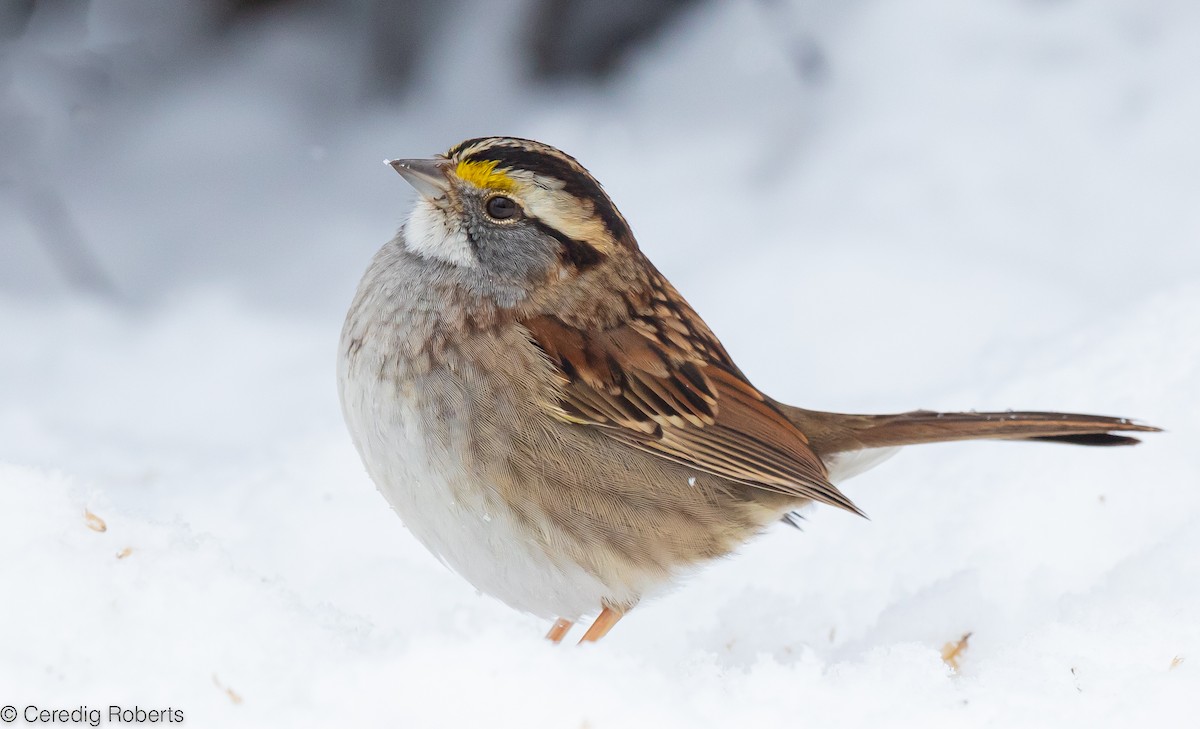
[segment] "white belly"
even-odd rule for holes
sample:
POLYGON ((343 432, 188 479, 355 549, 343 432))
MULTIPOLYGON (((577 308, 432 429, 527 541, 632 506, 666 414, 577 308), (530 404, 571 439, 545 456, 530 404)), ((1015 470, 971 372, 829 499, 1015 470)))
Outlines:
POLYGON ((352 365, 343 360, 340 381, 343 410, 351 434, 371 478, 410 531, 445 564, 480 591, 497 598, 516 609, 550 619, 560 617, 573 620, 599 611, 602 599, 614 592, 574 563, 551 560, 527 525, 518 521, 487 484, 475 483, 468 477, 462 454, 463 440, 441 427, 424 427, 418 415, 420 392, 412 380, 398 384, 380 379, 365 366, 352 365))

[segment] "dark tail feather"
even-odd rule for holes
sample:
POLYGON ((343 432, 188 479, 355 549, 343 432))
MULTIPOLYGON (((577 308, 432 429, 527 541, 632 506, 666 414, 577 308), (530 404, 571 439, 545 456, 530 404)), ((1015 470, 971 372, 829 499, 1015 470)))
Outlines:
POLYGON ((1140 439, 1128 436, 1117 435, 1110 433, 1098 433, 1094 434, 1071 435, 1049 436, 1033 436, 1023 439, 1030 441, 1040 441, 1065 444, 1092 446, 1119 446, 1134 445, 1140 443, 1140 439))
POLYGON ((974 412, 944 413, 920 411, 889 415, 853 415, 812 411, 778 404, 782 411, 809 439, 818 455, 870 448, 975 439, 1034 440, 1092 446, 1134 445, 1140 441, 1136 438, 1118 434, 1132 432, 1160 432, 1159 428, 1135 422, 1125 418, 1051 412, 974 412))

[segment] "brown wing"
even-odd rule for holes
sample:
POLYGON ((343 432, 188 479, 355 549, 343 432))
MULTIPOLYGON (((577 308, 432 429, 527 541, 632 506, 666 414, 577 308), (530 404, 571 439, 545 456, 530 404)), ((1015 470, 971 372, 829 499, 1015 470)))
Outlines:
POLYGON ((573 423, 601 428, 605 434, 658 456, 747 485, 833 505, 861 514, 857 507, 827 480, 826 468, 808 445, 806 437, 739 373, 716 338, 664 280, 653 298, 640 306, 633 307, 631 320, 601 332, 580 330, 550 315, 522 321, 531 337, 563 375, 564 384, 560 401, 551 407, 557 417, 573 423))

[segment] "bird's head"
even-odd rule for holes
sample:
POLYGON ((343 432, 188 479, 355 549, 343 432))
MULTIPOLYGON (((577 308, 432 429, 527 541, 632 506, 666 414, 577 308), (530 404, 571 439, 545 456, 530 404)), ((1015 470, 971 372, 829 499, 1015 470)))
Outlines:
POLYGON ((628 224, 597 181, 575 159, 553 147, 535 141, 506 137, 470 139, 431 159, 399 159, 388 162, 421 194, 404 227, 403 243, 414 255, 461 269, 461 274, 521 289, 527 296, 567 287, 585 278, 598 284, 639 254, 628 224))

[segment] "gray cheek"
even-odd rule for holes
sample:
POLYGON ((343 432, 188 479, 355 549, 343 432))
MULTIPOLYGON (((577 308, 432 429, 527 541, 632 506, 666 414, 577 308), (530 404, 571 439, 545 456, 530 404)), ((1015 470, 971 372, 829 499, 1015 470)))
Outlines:
POLYGON ((470 234, 477 258, 486 270, 507 281, 533 283, 545 279, 557 262, 557 243, 525 223, 519 222, 507 225, 496 225, 481 221, 473 221, 470 227, 470 234))

